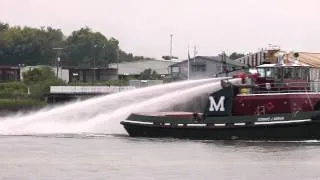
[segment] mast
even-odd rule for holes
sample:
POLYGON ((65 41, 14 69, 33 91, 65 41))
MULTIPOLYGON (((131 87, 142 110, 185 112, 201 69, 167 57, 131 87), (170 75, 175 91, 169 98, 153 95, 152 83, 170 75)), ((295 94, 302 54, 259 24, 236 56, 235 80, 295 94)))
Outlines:
POLYGON ((189 81, 190 77, 190 56, 189 45, 188 47, 188 62, 187 60, 188 66, 188 75, 187 76, 189 81))
POLYGON ((172 47, 173 41, 172 43, 173 38, 173 34, 170 34, 170 48, 169 57, 170 55, 169 60, 173 59, 172 58, 172 47))

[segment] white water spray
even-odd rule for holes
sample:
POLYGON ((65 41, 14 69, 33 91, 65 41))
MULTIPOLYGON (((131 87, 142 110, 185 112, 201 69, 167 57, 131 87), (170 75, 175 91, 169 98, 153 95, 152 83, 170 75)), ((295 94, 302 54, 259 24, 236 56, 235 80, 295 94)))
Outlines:
POLYGON ((217 79, 208 79, 188 81, 179 82, 166 84, 147 87, 128 91, 117 93, 112 94, 83 101, 70 103, 65 105, 56 107, 52 109, 46 109, 26 115, 19 114, 15 116, 0 118, 0 126, 1 128, 6 121, 10 121, 12 125, 19 124, 28 123, 29 121, 40 120, 47 118, 63 119, 80 121, 78 120, 86 120, 86 118, 91 118, 97 114, 100 113, 112 111, 125 104, 135 101, 140 101, 152 97, 166 93, 178 89, 183 88, 187 88, 191 86, 196 86, 201 84, 219 80, 222 78, 217 79))
MULTIPOLYGON (((153 98, 139 103, 125 106, 114 111, 110 114, 102 114, 92 119, 86 126, 87 129, 84 131, 102 131, 100 132, 106 131, 110 133, 116 133, 123 132, 123 129, 119 129, 118 125, 120 121, 125 119, 133 112, 155 112, 172 107, 181 103, 182 101, 187 102, 191 100, 195 96, 217 91, 217 90, 221 89, 221 82, 213 82, 215 83, 210 83, 195 87, 190 88, 185 90, 178 90, 174 92, 153 98), (108 123, 108 126, 103 126, 102 123, 106 123, 111 122, 113 123, 108 123)), ((229 81, 232 83, 236 83, 240 80, 236 79, 234 79, 229 81)))
POLYGON ((93 131, 94 129, 97 131, 106 131, 110 133, 118 133, 124 130, 117 128, 120 121, 125 119, 133 112, 145 112, 160 111, 171 107, 180 103, 181 103, 181 100, 186 101, 191 100, 192 96, 198 95, 212 91, 217 91, 220 87, 220 82, 215 82, 184 90, 178 90, 174 92, 160 96, 144 101, 140 103, 128 105, 123 107, 116 110, 110 114, 102 114, 94 118, 86 125, 86 129, 83 131, 93 131), (108 123, 108 126, 103 126, 104 123, 108 123), (178 96, 181 99, 177 99, 178 96))
MULTIPOLYGON (((212 87, 206 83, 222 80, 220 79, 210 79, 190 81, 153 86, 115 94, 109 95, 103 97, 95 98, 82 102, 78 102, 49 110, 40 111, 26 116, 17 116, 0 119, 0 134, 26 134, 59 133, 76 133, 87 132, 89 131, 94 133, 96 128, 103 125, 111 119, 115 119, 114 123, 119 124, 119 120, 134 111, 144 109, 145 111, 156 110, 151 108, 151 102, 159 101, 162 107, 167 107, 171 104, 175 104, 174 101, 179 102, 178 96, 180 96, 185 93, 196 92, 200 93, 201 88, 210 87, 212 92, 212 87), (180 90, 192 87, 199 86, 194 90, 180 90), (161 97, 148 100, 150 98, 159 96, 161 97), (198 86, 204 83, 207 85, 198 86), (162 95, 166 93, 170 93, 171 94, 162 95), (173 94, 169 92, 175 91, 173 94), (161 99, 167 99, 164 101, 161 99)), ((187 96, 192 96, 192 93, 187 96)))

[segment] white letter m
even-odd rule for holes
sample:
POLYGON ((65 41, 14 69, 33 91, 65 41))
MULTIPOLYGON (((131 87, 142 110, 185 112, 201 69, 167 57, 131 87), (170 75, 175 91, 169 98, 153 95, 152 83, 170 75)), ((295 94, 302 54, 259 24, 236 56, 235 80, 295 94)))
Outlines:
POLYGON ((221 96, 218 103, 217 104, 215 100, 211 95, 209 98, 210 104, 209 111, 225 111, 224 103, 225 97, 226 96, 221 96))

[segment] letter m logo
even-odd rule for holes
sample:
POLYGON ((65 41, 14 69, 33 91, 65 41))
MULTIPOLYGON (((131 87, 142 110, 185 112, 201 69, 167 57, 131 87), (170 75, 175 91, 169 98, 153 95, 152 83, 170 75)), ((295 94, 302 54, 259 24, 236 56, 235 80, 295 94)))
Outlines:
POLYGON ((210 104, 209 111, 225 111, 225 107, 224 104, 225 100, 225 96, 220 96, 218 103, 215 100, 213 96, 210 96, 209 98, 210 104))

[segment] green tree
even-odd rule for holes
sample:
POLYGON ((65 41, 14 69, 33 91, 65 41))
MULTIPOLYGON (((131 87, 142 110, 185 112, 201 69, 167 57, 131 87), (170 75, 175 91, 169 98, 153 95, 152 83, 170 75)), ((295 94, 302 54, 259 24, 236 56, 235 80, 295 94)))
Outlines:
POLYGON ((51 64, 55 54, 52 48, 57 45, 62 44, 63 39, 63 35, 61 30, 49 27, 45 29, 44 27, 40 29, 27 27, 21 27, 17 26, 11 27, 2 23, 0 24, 1 34, 1 55, 0 53, 1 64, 17 65, 18 64, 34 65, 37 64, 51 64))
POLYGON ((234 60, 245 56, 245 55, 241 53, 234 52, 230 54, 229 58, 232 60, 234 60))
POLYGON ((128 61, 129 62, 134 60, 134 57, 132 53, 127 53, 121 50, 119 50, 119 61, 121 62, 125 61, 124 62, 128 61))
POLYGON ((112 37, 107 39, 101 32, 93 32, 90 28, 86 27, 80 29, 72 32, 71 36, 65 37, 60 29, 56 29, 51 27, 42 27, 38 28, 14 26, 9 26, 9 24, 0 22, 0 56, 1 64, 12 65, 24 64, 27 65, 56 65, 56 57, 58 54, 61 58, 62 65, 69 65, 78 66, 82 64, 89 66, 105 66, 110 63, 128 61, 132 61, 144 59, 149 59, 142 56, 134 56, 130 53, 127 53, 119 48, 119 41, 112 37), (57 51, 53 48, 63 48, 63 51, 57 51))
POLYGON ((4 35, 5 31, 7 31, 9 27, 9 25, 5 23, 1 23, 0 21, 0 60, 4 55, 4 50, 3 50, 5 47, 4 35))
POLYGON ((35 68, 24 73, 23 74, 23 82, 29 86, 31 90, 31 96, 34 98, 43 99, 46 93, 49 93, 50 89, 50 86, 59 85, 65 85, 65 82, 60 79, 57 78, 54 73, 49 67, 43 66, 42 67, 36 68, 35 68))
POLYGON ((4 23, 0 22, 0 32, 5 31, 7 31, 9 27, 9 24, 8 23, 4 23))
POLYGON ((144 71, 140 73, 140 78, 138 79, 143 80, 155 80, 159 79, 159 74, 155 71, 150 68, 149 69, 145 69, 144 71))
POLYGON ((104 35, 99 32, 92 32, 91 28, 85 27, 87 28, 81 28, 80 30, 72 32, 71 36, 67 37, 66 43, 65 54, 67 55, 67 59, 63 64, 72 65, 78 65, 85 62, 87 64, 91 66, 95 64, 100 66, 105 65, 109 63, 116 62, 117 56, 117 51, 119 43, 115 38, 111 38, 108 40, 104 35))

